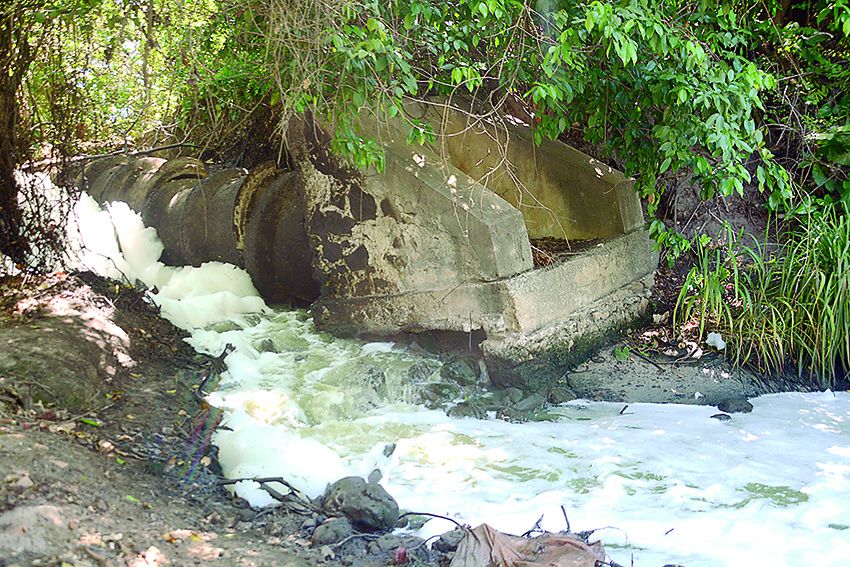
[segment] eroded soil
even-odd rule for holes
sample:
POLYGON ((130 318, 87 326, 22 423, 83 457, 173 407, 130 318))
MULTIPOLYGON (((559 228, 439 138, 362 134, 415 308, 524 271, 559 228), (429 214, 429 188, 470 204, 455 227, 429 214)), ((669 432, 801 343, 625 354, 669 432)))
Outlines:
POLYGON ((317 565, 331 554, 309 549, 309 541, 297 535, 302 517, 277 511, 259 512, 240 507, 219 484, 214 455, 210 453, 209 437, 216 423, 216 415, 196 394, 201 384, 218 370, 217 360, 197 355, 183 340, 184 334, 160 317, 139 291, 87 274, 57 274, 36 279, 8 278, 0 281, 0 566, 24 565, 131 566, 192 565, 317 565))

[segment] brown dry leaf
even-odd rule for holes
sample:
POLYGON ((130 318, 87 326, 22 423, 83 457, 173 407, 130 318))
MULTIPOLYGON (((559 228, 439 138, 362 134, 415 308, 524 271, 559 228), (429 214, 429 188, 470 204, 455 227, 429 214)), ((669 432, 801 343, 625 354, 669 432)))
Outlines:
POLYGON ((72 421, 67 422, 59 423, 49 425, 48 430, 52 433, 68 433, 72 431, 76 428, 76 423, 72 421))
POLYGON ((460 542, 449 567, 511 567, 517 561, 522 559, 513 540, 518 538, 504 534, 486 524, 482 524, 468 531, 460 542))
POLYGON ((193 535, 197 535, 197 533, 190 530, 184 529, 176 529, 162 535, 162 539, 170 543, 178 543, 183 541, 183 540, 192 538, 193 535))
POLYGON ((596 542, 589 544, 573 536, 556 534, 546 534, 530 540, 526 540, 524 545, 519 549, 527 559, 512 564, 516 567, 595 567, 598 562, 605 562, 605 553, 601 542, 596 542))
POLYGON ((472 530, 468 531, 458 546, 450 567, 595 567, 598 562, 605 562, 605 554, 601 541, 588 544, 574 536, 558 534, 545 534, 536 538, 528 539, 502 533, 486 524, 482 524, 472 530))

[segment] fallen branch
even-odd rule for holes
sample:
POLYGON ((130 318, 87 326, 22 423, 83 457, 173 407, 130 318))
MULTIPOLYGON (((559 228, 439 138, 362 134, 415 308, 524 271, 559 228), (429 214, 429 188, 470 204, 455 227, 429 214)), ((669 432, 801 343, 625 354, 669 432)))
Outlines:
POLYGON ((183 147, 197 148, 200 147, 193 144, 183 143, 176 143, 147 149, 128 152, 124 149, 102 154, 78 156, 71 158, 53 158, 24 164, 19 168, 23 171, 35 170, 54 165, 75 163, 118 156, 119 155, 126 155, 129 157, 134 157, 156 152, 183 147))
POLYGON ((632 353, 639 357, 639 358, 652 365, 660 371, 664 370, 660 365, 653 361, 648 357, 640 353, 638 350, 634 349, 632 353))
POLYGON ((566 533, 571 533, 571 527, 565 507, 562 504, 560 507, 565 521, 566 527, 566 533))
POLYGON ((461 524, 457 521, 449 517, 437 514, 424 512, 406 512, 408 513, 401 514, 396 522, 393 527, 399 526, 397 525, 402 519, 409 516, 422 516, 435 518, 439 519, 443 519, 451 522, 455 524, 458 528, 463 529, 468 529, 468 527, 461 524))
POLYGON ((287 481, 281 477, 273 477, 225 479, 221 479, 216 483, 221 486, 232 485, 244 481, 249 481, 258 483, 262 489, 266 491, 272 498, 283 504, 292 504, 292 498, 295 498, 297 504, 302 506, 307 510, 311 512, 317 512, 320 510, 313 503, 296 488, 287 481), (283 494, 268 485, 272 483, 278 483, 283 485, 290 490, 290 494, 283 494))
POLYGON ((367 533, 357 533, 350 535, 333 545, 334 548, 338 548, 342 546, 346 543, 353 540, 362 538, 363 539, 377 539, 381 536, 379 534, 367 533))

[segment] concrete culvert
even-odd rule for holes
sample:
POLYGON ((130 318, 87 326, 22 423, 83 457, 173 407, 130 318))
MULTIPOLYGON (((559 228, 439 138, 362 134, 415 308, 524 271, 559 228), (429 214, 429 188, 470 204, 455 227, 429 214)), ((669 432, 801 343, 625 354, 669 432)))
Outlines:
POLYGON ((257 187, 245 212, 243 227, 243 257, 247 271, 251 274, 255 285, 262 295, 267 298, 285 297, 302 302, 311 302, 319 297, 319 285, 314 279, 311 262, 312 253, 306 230, 304 194, 300 178, 295 172, 287 172, 274 178, 270 183, 257 187))
POLYGON ((213 173, 203 181, 200 190, 192 192, 186 205, 184 228, 184 237, 190 246, 187 250, 191 263, 196 265, 204 261, 214 260, 241 265, 242 255, 237 248, 233 211, 239 191, 245 179, 245 171, 240 169, 225 169, 213 173), (192 219, 201 219, 205 222, 188 222, 192 219))
POLYGON ((113 176, 124 169, 132 158, 125 156, 115 156, 117 157, 99 159, 92 162, 79 174, 76 181, 79 188, 85 191, 97 201, 102 202, 106 191, 110 186, 113 176))
POLYGON ((189 242, 186 233, 191 232, 192 227, 185 224, 198 225, 206 225, 206 217, 192 217, 189 204, 192 194, 202 191, 200 180, 186 179, 179 179, 161 185, 150 194, 144 206, 133 210, 140 210, 145 224, 156 227, 159 236, 165 247, 162 257, 163 261, 169 264, 179 265, 192 264, 198 265, 207 259, 199 257, 193 258, 193 244, 189 242))
POLYGON ((319 288, 312 275, 310 248, 304 224, 303 192, 297 174, 279 171, 273 164, 263 164, 249 175, 243 169, 223 169, 208 175, 204 163, 192 158, 180 158, 168 161, 150 157, 136 159, 119 156, 90 163, 76 182, 99 202, 124 201, 140 214, 146 225, 154 227, 164 245, 163 262, 174 265, 196 265, 209 261, 227 262, 246 268, 263 297, 271 302, 311 302, 319 296, 319 288))

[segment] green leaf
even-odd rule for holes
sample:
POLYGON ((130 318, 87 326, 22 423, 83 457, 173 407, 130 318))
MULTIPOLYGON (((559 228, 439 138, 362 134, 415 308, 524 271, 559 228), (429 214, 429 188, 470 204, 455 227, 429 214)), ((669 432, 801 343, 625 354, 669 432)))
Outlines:
POLYGON ((99 427, 103 424, 98 420, 90 418, 83 417, 78 419, 82 423, 89 425, 93 427, 99 427))
POLYGON ((812 168, 812 175, 815 182, 817 186, 821 187, 825 185, 828 181, 828 177, 824 171, 820 164, 814 164, 812 168))
POLYGON ((765 171, 763 166, 759 165, 756 170, 756 174, 758 181, 759 189, 764 190, 766 175, 765 171))
POLYGON ((630 348, 625 345, 621 346, 614 347, 614 355, 616 360, 620 362, 625 362, 629 359, 630 355, 630 348))

